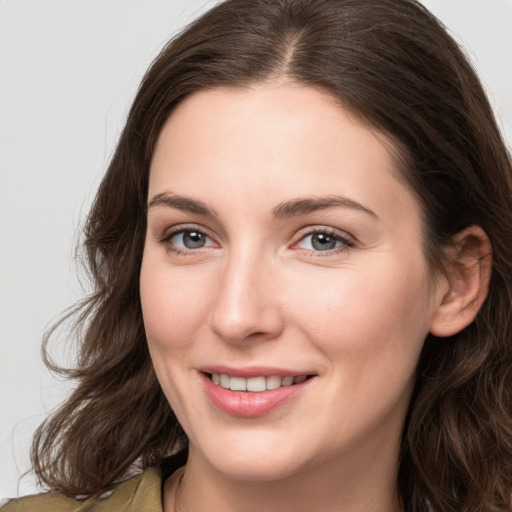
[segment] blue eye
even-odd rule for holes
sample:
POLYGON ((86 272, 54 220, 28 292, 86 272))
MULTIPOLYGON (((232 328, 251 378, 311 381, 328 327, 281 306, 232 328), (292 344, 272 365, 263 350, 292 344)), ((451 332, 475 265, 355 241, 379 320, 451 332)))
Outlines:
POLYGON ((349 239, 341 236, 341 235, 327 231, 315 231, 304 236, 299 242, 298 248, 318 252, 323 252, 330 251, 342 248, 346 249, 353 246, 353 242, 349 239))
POLYGON ((178 250, 182 249, 189 250, 200 249, 204 247, 209 247, 214 245, 211 239, 206 235, 198 230, 190 229, 180 229, 182 230, 172 233, 163 241, 173 248, 178 250))

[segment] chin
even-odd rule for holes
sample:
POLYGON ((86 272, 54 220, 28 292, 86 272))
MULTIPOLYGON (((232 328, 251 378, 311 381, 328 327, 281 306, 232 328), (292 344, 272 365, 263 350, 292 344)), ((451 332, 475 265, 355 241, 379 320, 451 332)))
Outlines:
POLYGON ((196 450, 191 444, 191 450, 196 451, 198 456, 206 460, 208 464, 216 471, 234 480, 247 481, 275 481, 283 479, 297 473, 298 469, 304 465, 303 451, 295 446, 286 446, 282 439, 278 443, 273 443, 261 436, 257 436, 249 442, 244 442, 239 439, 230 443, 220 442, 216 445, 196 450))
POLYGON ((256 461, 248 457, 241 457, 237 459, 230 458, 219 461, 211 461, 216 463, 216 469, 227 477, 234 480, 256 482, 263 482, 278 481, 291 476, 297 472, 297 464, 287 460, 281 460, 270 456, 266 459, 256 461))

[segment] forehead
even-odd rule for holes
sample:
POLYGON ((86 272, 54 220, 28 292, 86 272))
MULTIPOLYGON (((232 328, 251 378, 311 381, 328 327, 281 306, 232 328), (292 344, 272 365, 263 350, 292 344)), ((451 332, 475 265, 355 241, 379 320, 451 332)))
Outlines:
POLYGON ((268 83, 248 88, 217 88, 199 92, 189 97, 173 112, 162 131, 153 158, 150 179, 150 195, 180 188, 179 193, 200 194, 202 199, 218 197, 231 200, 248 194, 259 196, 263 202, 280 199, 288 193, 293 196, 339 194, 350 196, 359 202, 378 205, 381 211, 406 201, 408 207, 417 205, 411 193, 399 178, 391 142, 383 134, 340 106, 328 93, 311 87, 287 83, 268 83))

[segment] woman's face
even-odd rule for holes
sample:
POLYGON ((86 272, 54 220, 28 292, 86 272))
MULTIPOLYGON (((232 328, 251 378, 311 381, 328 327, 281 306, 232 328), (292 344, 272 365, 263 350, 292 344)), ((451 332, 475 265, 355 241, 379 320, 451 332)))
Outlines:
POLYGON ((363 464, 394 468, 401 431, 415 379, 415 368, 439 298, 422 250, 420 208, 412 193, 400 180, 385 137, 344 110, 322 91, 298 85, 272 83, 245 89, 215 89, 194 94, 173 113, 162 131, 151 167, 148 203, 148 225, 140 281, 142 308, 149 347, 159 381, 175 413, 189 437, 193 453, 216 470, 236 478, 275 479, 322 466, 350 467, 353 472, 363 464))

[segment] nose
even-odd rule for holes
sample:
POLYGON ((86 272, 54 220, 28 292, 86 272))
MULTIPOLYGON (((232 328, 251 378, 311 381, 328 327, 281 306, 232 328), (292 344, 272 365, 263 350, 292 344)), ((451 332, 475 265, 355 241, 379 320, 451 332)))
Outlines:
POLYGON ((279 286, 274 278, 275 272, 270 263, 255 255, 239 254, 233 256, 227 260, 219 279, 219 288, 212 305, 209 321, 211 330, 226 342, 237 344, 243 341, 256 340, 268 340, 276 338, 281 332, 283 327, 283 319, 279 305, 279 286))

